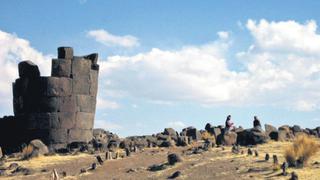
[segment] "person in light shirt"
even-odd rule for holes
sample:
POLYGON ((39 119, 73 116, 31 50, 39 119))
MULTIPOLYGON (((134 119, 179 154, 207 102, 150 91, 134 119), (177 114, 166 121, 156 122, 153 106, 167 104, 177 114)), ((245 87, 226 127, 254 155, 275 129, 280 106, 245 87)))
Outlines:
POLYGON ((234 130, 235 129, 234 124, 231 119, 231 115, 228 115, 225 123, 226 131, 227 132, 231 130, 234 130))

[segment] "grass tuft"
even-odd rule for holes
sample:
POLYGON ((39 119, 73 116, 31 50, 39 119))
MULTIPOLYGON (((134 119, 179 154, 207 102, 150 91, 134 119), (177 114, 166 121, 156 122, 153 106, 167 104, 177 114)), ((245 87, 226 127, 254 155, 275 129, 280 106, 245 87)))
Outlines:
POLYGON ((320 147, 317 140, 316 139, 311 137, 304 134, 303 134, 296 137, 291 145, 286 148, 285 151, 284 156, 290 167, 301 167, 305 166, 312 156, 313 156, 319 151, 320 147))

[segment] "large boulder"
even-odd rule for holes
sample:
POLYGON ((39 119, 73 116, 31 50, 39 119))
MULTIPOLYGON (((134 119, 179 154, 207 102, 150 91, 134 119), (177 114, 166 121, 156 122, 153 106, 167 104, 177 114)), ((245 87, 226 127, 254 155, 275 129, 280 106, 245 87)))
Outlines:
POLYGON ((201 140, 201 134, 196 128, 192 127, 188 127, 188 128, 183 129, 181 134, 187 136, 192 138, 190 139, 197 141, 201 140))
POLYGON ((294 138, 294 134, 293 133, 288 125, 285 125, 278 128, 278 136, 277 140, 280 141, 287 141, 294 138))
POLYGON ((27 159, 40 156, 40 155, 44 155, 48 153, 49 153, 48 147, 40 140, 39 139, 35 139, 30 142, 29 145, 24 148, 22 154, 24 159, 27 159))
POLYGON ((27 60, 28 61, 23 61, 18 64, 19 77, 22 78, 35 78, 40 77, 40 72, 38 66, 31 61, 27 60))
POLYGON ((267 142, 269 138, 264 131, 258 128, 253 128, 251 129, 247 129, 240 132, 238 132, 237 141, 238 144, 241 145, 247 146, 248 145, 253 145, 265 143, 267 142))
POLYGON ((300 126, 296 125, 294 125, 291 129, 294 135, 298 135, 299 133, 303 132, 303 131, 300 126))
POLYGON ((228 131, 226 132, 225 132, 219 135, 217 139, 217 144, 219 145, 223 144, 222 145, 230 146, 233 145, 237 143, 237 133, 232 131, 228 131))
POLYGON ((271 132, 276 132, 277 130, 277 128, 271 125, 267 124, 265 124, 265 131, 268 136, 271 132))
POLYGON ((178 146, 187 146, 189 143, 188 137, 186 136, 180 136, 179 135, 178 140, 176 144, 178 146))

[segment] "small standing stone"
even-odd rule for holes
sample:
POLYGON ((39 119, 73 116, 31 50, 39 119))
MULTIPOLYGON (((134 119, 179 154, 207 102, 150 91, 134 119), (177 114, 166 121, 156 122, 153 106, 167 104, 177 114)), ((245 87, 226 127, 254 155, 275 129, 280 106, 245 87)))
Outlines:
POLYGON ((103 163, 103 161, 100 155, 96 156, 96 158, 99 164, 102 165, 103 163))
POLYGON ((290 180, 298 180, 298 176, 294 171, 293 173, 292 171, 290 180))
POLYGON ((265 155, 265 161, 269 161, 270 157, 268 153, 265 155))
POLYGON ((91 170, 95 170, 97 165, 95 164, 97 163, 92 163, 91 168, 91 170))
POLYGON ((255 156, 258 157, 259 155, 257 150, 253 151, 255 152, 255 156))
POLYGON ((285 176, 287 175, 286 169, 288 168, 288 165, 285 161, 281 166, 282 171, 282 175, 285 176))
POLYGON ((82 168, 81 170, 80 168, 80 173, 86 173, 88 171, 86 169, 82 168))
POLYGON ((273 162, 274 164, 278 164, 278 159, 276 155, 273 155, 273 162))
POLYGON ((126 156, 130 156, 131 153, 129 149, 127 147, 126 150, 125 148, 126 156))
POLYGON ((106 154, 106 158, 104 159, 108 160, 111 160, 112 159, 112 155, 110 151, 107 151, 106 154))
POLYGON ((249 156, 253 155, 253 153, 251 149, 249 147, 247 153, 249 156))
POLYGON ((60 179, 58 174, 56 170, 57 169, 53 169, 53 171, 51 175, 53 177, 50 179, 55 180, 59 180, 60 179))

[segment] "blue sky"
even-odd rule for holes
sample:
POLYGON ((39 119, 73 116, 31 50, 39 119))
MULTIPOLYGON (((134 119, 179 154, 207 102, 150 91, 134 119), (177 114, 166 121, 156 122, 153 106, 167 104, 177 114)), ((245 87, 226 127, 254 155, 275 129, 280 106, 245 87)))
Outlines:
POLYGON ((320 36, 317 27, 320 21, 317 8, 320 2, 314 1, 161 1, 109 1, 81 0, 59 1, 0 1, 0 64, 4 75, 0 79, 0 116, 12 114, 10 82, 17 78, 17 62, 28 58, 39 64, 42 74, 46 75, 50 74, 50 59, 56 56, 56 47, 61 46, 72 46, 76 54, 80 55, 99 52, 101 65, 98 104, 96 116, 96 126, 105 128, 123 136, 139 134, 148 134, 158 132, 169 126, 179 129, 186 126, 194 126, 202 129, 208 121, 215 125, 223 124, 226 116, 231 113, 236 124, 245 127, 251 127, 253 115, 258 115, 263 122, 276 125, 289 124, 298 124, 305 127, 315 127, 320 125, 319 111, 320 99, 320 36))

